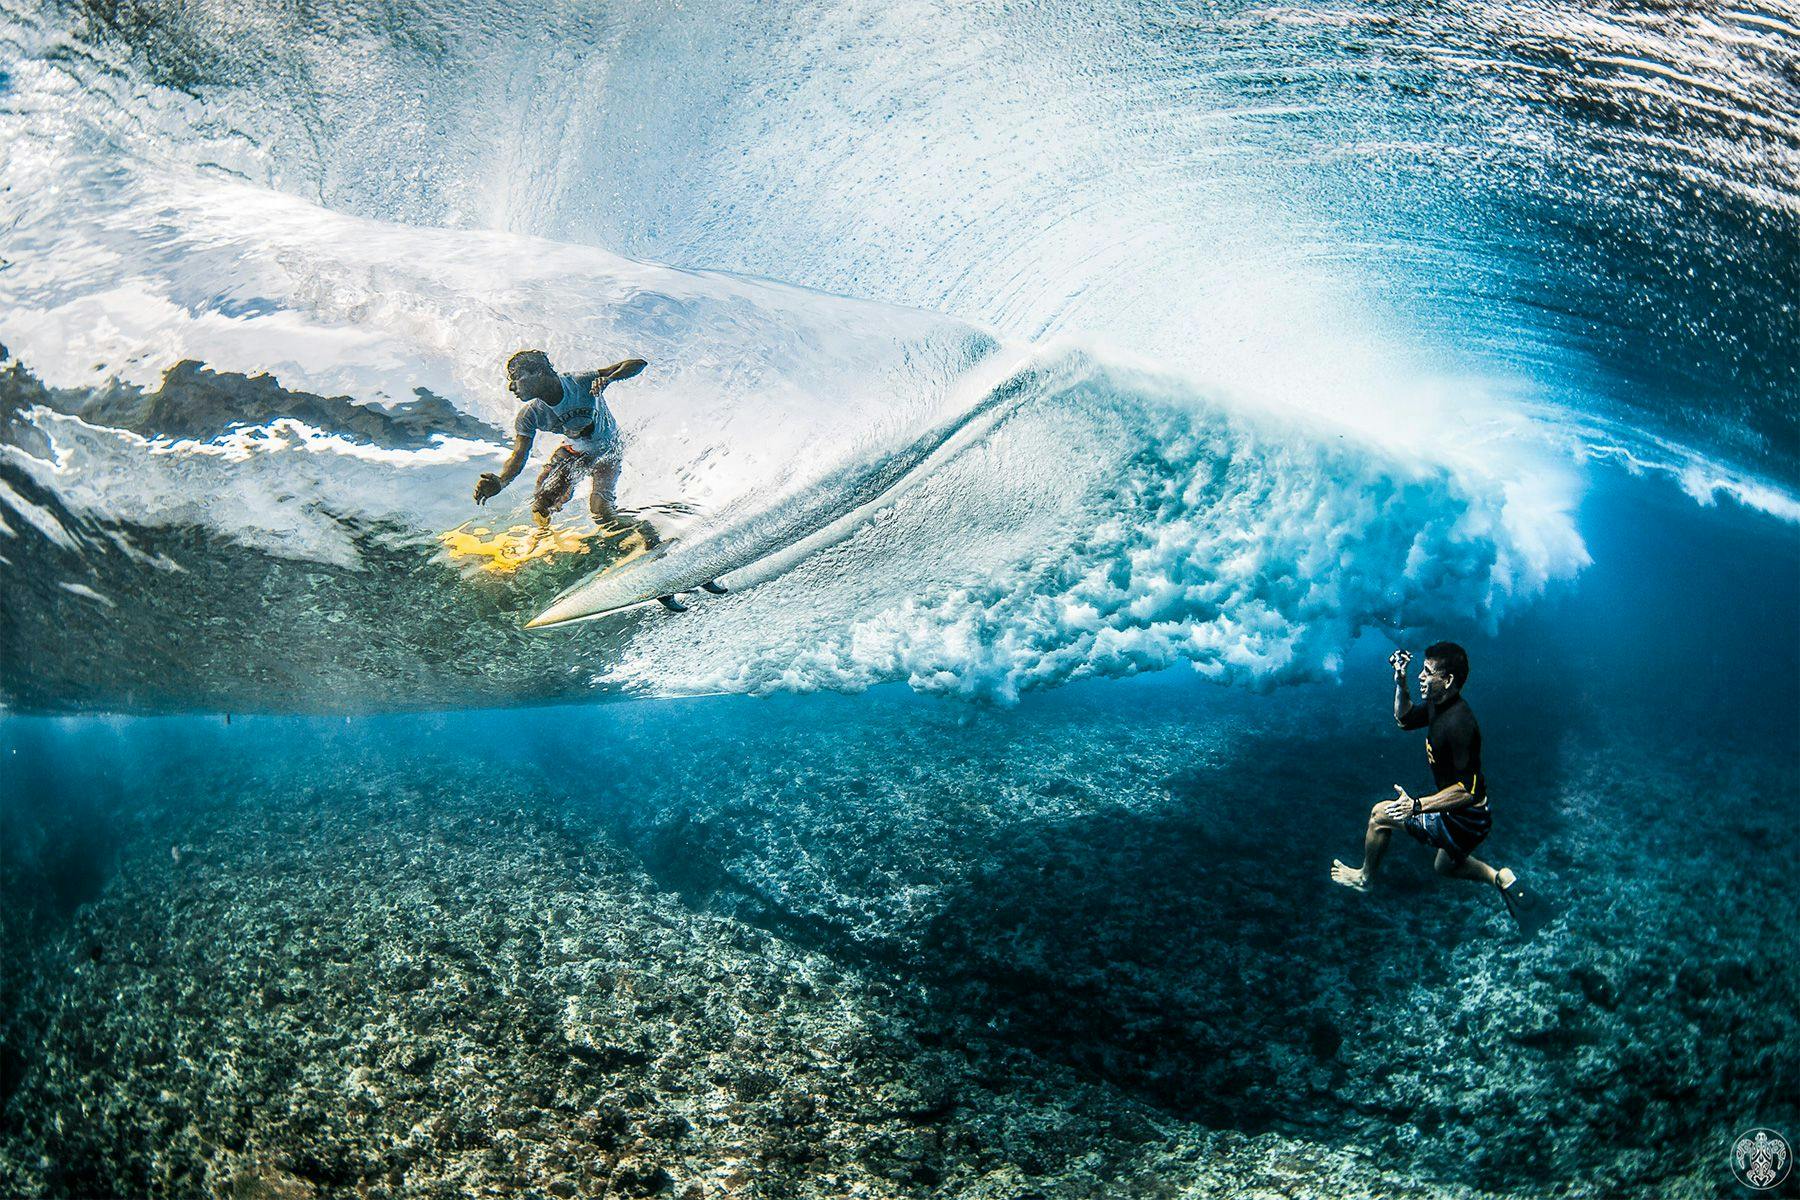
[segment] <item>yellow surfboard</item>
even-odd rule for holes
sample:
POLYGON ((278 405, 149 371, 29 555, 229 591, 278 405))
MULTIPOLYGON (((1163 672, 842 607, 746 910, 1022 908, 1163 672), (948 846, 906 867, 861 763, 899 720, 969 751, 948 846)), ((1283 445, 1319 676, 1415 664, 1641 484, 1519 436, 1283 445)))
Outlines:
POLYGON ((511 574, 529 563, 543 561, 561 555, 590 553, 596 544, 616 540, 621 562, 637 557, 648 549, 641 532, 628 528, 595 529, 563 524, 542 528, 533 525, 517 525, 501 531, 466 523, 438 536, 448 558, 487 574, 511 574))

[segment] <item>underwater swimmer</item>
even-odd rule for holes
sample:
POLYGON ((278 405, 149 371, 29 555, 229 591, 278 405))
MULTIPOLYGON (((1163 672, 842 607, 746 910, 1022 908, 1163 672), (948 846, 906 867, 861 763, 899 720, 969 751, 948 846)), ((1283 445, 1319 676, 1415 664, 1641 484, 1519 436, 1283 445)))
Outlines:
POLYGON ((1405 681, 1411 653, 1400 649, 1389 660, 1394 672, 1394 719, 1404 730, 1427 729, 1426 754, 1438 791, 1417 799, 1395 784, 1398 799, 1375 804, 1366 826, 1363 865, 1356 869, 1334 859, 1331 878, 1339 884, 1360 890, 1370 886, 1394 830, 1405 829, 1414 839, 1437 849, 1434 866, 1440 875, 1494 885, 1519 926, 1529 934, 1542 921, 1513 870, 1493 867, 1471 855, 1492 829, 1486 778, 1482 770, 1480 731, 1473 712, 1460 692, 1470 670, 1465 650, 1453 643, 1441 642, 1428 647, 1418 678, 1421 704, 1413 705, 1405 681))

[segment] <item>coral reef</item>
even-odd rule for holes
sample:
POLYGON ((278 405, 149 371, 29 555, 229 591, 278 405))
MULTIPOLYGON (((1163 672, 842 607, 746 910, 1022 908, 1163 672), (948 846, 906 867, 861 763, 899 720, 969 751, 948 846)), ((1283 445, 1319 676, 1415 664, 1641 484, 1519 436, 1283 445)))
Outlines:
POLYGON ((1325 743, 1325 778, 1272 755, 1318 714, 1243 697, 1210 700, 1205 726, 1186 703, 1099 706, 1073 696, 1019 711, 974 713, 908 697, 714 701, 463 718, 210 725, 137 779, 106 884, 56 923, 6 926, 21 969, 7 981, 0 1191, 62 1195, 1263 1197, 1714 1194, 1735 1125, 1793 1117, 1796 964, 1769 949, 1769 931, 1794 928, 1779 815, 1754 806, 1696 812, 1668 795, 1686 773, 1707 772, 1732 796, 1768 787, 1762 766, 1722 745, 1715 761, 1673 761, 1637 745, 1584 772, 1550 739, 1515 758, 1495 853, 1556 893, 1565 915, 1537 942, 1519 942, 1491 894, 1434 879, 1414 846, 1396 846, 1384 893, 1353 895, 1323 881, 1330 854, 1352 848, 1361 801, 1343 801, 1348 781, 1380 778, 1417 747, 1346 728, 1325 743), (1650 808, 1657 822, 1588 819, 1650 808), (592 765, 572 773, 571 741, 592 765))

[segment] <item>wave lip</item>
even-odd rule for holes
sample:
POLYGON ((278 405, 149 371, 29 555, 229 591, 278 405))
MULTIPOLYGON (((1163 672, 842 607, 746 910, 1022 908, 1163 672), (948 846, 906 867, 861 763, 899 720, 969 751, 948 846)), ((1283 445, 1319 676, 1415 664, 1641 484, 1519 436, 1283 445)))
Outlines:
MULTIPOLYGON (((905 485, 856 509, 861 521, 754 589, 702 600, 687 615, 635 625, 609 679, 654 694, 863 688, 896 680, 922 690, 1011 703, 1024 691, 1086 677, 1127 675, 1185 663, 1210 678, 1260 686, 1332 675, 1351 641, 1364 629, 1493 622, 1512 601, 1580 570, 1588 556, 1571 517, 1572 491, 1526 490, 1461 466, 1405 458, 1307 422, 1242 409, 1171 380, 1106 364, 1078 351, 1052 352, 983 396, 975 435, 911 466, 905 485)), ((753 540, 756 518, 670 551, 664 569, 675 573, 683 559, 704 570, 753 540)), ((826 513, 825 498, 802 498, 796 508, 826 513)))

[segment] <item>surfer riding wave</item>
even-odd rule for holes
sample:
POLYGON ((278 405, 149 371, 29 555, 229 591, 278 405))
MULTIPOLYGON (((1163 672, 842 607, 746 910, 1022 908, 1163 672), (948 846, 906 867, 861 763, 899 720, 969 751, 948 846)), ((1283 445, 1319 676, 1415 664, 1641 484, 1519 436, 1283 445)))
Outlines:
MULTIPOLYGON (((513 447, 499 473, 482 473, 473 491, 476 504, 485 504, 521 473, 539 431, 565 438, 540 472, 533 492, 532 511, 539 537, 549 531, 552 517, 568 502, 579 482, 588 481, 590 515, 602 531, 636 532, 648 551, 663 541, 649 521, 635 516, 621 516, 616 504, 616 488, 622 465, 622 441, 618 423, 602 395, 607 385, 639 375, 647 365, 647 359, 628 358, 598 370, 570 375, 558 373, 544 350, 526 349, 514 353, 507 362, 508 387, 522 404, 515 422, 513 447)), ((658 598, 671 611, 683 611, 685 607, 670 595, 658 598)), ((716 593, 724 590, 708 582, 706 589, 716 593)))
MULTIPOLYGON (((595 522, 604 529, 617 523, 616 488, 622 465, 622 447, 618 423, 602 396, 608 384, 637 376, 647 364, 645 359, 629 358, 598 370, 572 375, 559 374, 544 351, 527 348, 512 355, 507 364, 508 386, 522 404, 515 422, 513 449, 498 473, 482 473, 474 490, 475 503, 483 504, 504 489, 522 470, 539 431, 566 438, 539 473, 531 510, 540 530, 548 528, 552 516, 568 502, 577 484, 585 478, 590 484, 589 509, 595 522)), ((632 522, 651 547, 660 540, 647 521, 632 522)))

